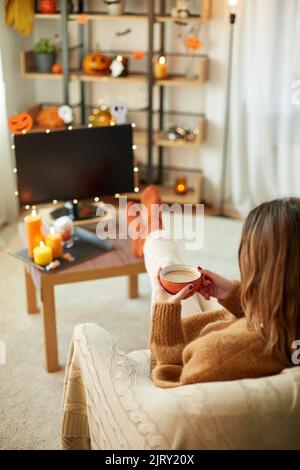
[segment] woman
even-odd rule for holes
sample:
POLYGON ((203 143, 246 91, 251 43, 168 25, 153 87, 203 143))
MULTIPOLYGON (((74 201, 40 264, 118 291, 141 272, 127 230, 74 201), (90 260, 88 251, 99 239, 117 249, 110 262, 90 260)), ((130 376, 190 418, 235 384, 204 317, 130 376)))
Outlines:
MULTIPOLYGON (((188 287, 175 296, 168 295, 161 286, 157 274, 160 267, 182 263, 174 242, 165 238, 161 218, 152 216, 151 209, 159 207, 160 197, 154 186, 146 189, 142 196, 142 203, 148 209, 134 222, 141 227, 142 238, 133 241, 133 253, 144 258, 150 278, 153 282, 152 326, 150 336, 151 360, 151 376, 156 386, 167 388, 196 383, 260 377, 278 373, 291 365, 292 342, 300 337, 300 199, 289 198, 264 204, 252 211, 245 222, 239 252, 241 283, 232 282, 201 268, 202 282, 200 292, 181 302, 188 292, 192 292, 188 287), (217 298, 223 309, 203 312, 210 297, 217 298)), ((198 401, 194 401, 193 392, 178 391, 175 395, 165 395, 148 387, 143 380, 143 367, 122 351, 107 332, 94 325, 86 324, 76 328, 68 359, 65 387, 62 435, 64 448, 74 449, 91 447, 99 449, 108 448, 128 448, 131 442, 145 448, 159 448, 188 449, 217 447, 224 448, 250 448, 250 443, 255 448, 299 448, 298 429, 299 377, 288 374, 280 380, 232 387, 232 394, 244 390, 237 399, 228 397, 229 389, 225 386, 225 399, 223 404, 219 386, 197 390, 198 401), (270 437, 269 430, 281 429, 270 437), (268 400, 263 400, 264 394, 269 394, 268 400), (180 409, 179 401, 186 400, 180 409), (186 416, 182 410, 187 405, 186 416), (177 426, 176 419, 183 421, 177 426), (208 397, 211 389, 212 398, 208 397)))
MULTIPOLYGON (((194 288, 191 284, 174 296, 167 294, 162 287, 157 274, 158 268, 173 264, 182 264, 173 241, 164 239, 161 220, 155 224, 149 214, 148 219, 141 217, 141 221, 148 233, 147 238, 134 241, 134 252, 140 256, 144 255, 147 271, 153 280, 153 299, 150 347, 152 355, 151 368, 151 377, 157 386, 166 388, 201 382, 219 381, 259 377, 279 373, 285 368, 291 366, 292 344, 296 339, 300 339, 300 198, 285 198, 262 204, 251 212, 245 221, 239 251, 239 262, 241 274, 241 283, 229 281, 216 274, 200 268, 202 275, 202 284, 199 293, 207 300, 214 296, 224 308, 219 310, 202 313, 187 314, 201 310, 201 302, 197 293, 191 298, 181 303, 185 296, 194 288)), ((156 187, 150 186, 144 193, 142 200, 150 215, 152 205, 161 203, 156 187)))

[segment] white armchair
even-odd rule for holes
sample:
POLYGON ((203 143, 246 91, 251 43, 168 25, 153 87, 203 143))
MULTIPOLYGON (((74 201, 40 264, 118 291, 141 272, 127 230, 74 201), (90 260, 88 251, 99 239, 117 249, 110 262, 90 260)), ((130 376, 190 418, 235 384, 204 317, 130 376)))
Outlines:
POLYGON ((66 372, 63 408, 62 442, 65 449, 100 449, 104 450, 159 449, 300 449, 300 367, 288 368, 278 375, 265 378, 225 382, 195 384, 173 389, 162 389, 155 387, 149 377, 149 351, 137 351, 126 355, 104 329, 92 324, 84 324, 76 327, 69 355, 66 372))

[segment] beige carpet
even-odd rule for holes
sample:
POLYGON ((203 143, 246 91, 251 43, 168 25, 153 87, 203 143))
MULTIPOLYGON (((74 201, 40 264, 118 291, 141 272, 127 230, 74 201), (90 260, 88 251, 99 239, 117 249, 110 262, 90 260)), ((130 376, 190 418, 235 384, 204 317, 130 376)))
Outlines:
MULTIPOLYGON (((26 315, 22 264, 17 260, 0 251, 0 340, 6 341, 7 355, 7 364, 0 367, 0 449, 60 449, 59 433, 61 412, 61 403, 64 371, 48 375, 43 368, 43 347, 42 328, 40 315, 26 315)), ((149 323, 149 308, 150 300, 149 283, 146 275, 141 275, 140 280, 140 299, 130 301, 126 299, 126 278, 117 278, 56 287, 57 322, 60 362, 65 363, 69 343, 76 324, 88 321, 97 323, 109 331, 126 351, 146 348, 149 323)), ((203 266, 233 278, 238 276, 237 260, 236 256, 242 223, 238 221, 215 218, 205 218, 205 247, 200 253, 190 252, 184 254, 185 260, 191 264, 199 263, 203 266)), ((16 226, 12 225, 0 231, 0 250, 4 248, 17 249, 19 245, 16 226)), ((180 241, 179 247, 183 252, 184 244, 180 241)))

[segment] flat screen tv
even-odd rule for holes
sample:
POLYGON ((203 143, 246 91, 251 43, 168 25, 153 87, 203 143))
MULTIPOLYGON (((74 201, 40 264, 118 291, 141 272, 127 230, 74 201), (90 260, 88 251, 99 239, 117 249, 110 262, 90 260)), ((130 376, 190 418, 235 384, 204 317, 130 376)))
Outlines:
POLYGON ((36 132, 14 136, 19 199, 21 205, 32 205, 49 202, 56 200, 67 201, 75 199, 80 200, 96 197, 108 196, 118 193, 132 192, 134 187, 132 138, 132 126, 124 125, 93 128, 84 128, 46 132, 36 132))

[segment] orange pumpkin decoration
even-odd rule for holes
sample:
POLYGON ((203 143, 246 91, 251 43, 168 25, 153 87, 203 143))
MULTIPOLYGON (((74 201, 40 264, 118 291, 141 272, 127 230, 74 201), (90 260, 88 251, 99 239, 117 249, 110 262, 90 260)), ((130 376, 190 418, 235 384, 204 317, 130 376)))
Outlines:
POLYGON ((83 69, 86 74, 96 76, 107 75, 111 72, 110 71, 109 67, 111 63, 111 59, 107 56, 102 54, 99 53, 101 52, 93 52, 86 55, 83 60, 83 69))
POLYGON ((43 108, 37 117, 36 120, 39 126, 46 129, 48 128, 50 129, 54 129, 64 127, 64 121, 59 117, 58 112, 58 107, 54 106, 50 106, 52 107, 47 107, 43 108))
POLYGON ((24 112, 13 116, 9 118, 8 123, 10 129, 12 133, 18 135, 24 133, 25 133, 31 130, 33 126, 33 120, 30 114, 26 112, 24 112))
POLYGON ((132 54, 134 59, 136 60, 140 60, 144 59, 145 55, 144 51, 138 50, 134 50, 132 54))
POLYGON ((190 36, 185 39, 185 43, 186 47, 190 49, 197 50, 201 48, 202 46, 202 42, 195 36, 190 36))
POLYGON ((63 73, 63 69, 62 64, 54 63, 51 69, 51 70, 53 74, 61 74, 63 73))

